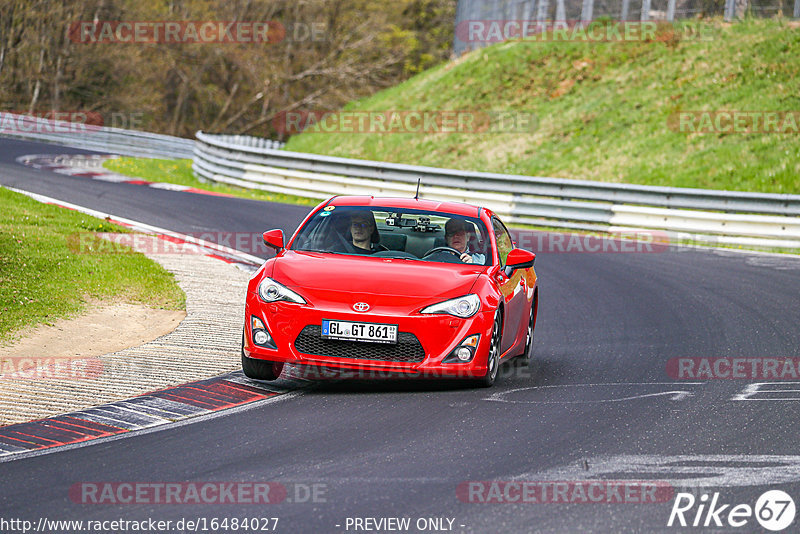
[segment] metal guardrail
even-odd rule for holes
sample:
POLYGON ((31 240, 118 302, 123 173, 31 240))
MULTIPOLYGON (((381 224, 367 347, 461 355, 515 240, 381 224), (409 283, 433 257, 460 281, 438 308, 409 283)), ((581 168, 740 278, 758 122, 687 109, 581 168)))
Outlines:
POLYGON ((681 239, 753 246, 800 248, 800 195, 786 195, 645 186, 465 171, 341 158, 280 150, 282 143, 252 136, 197 134, 197 141, 158 134, 107 127, 90 126, 5 113, 0 115, 0 135, 138 157, 193 158, 193 170, 202 179, 269 191, 322 199, 334 194, 355 194, 397 196, 413 196, 417 179, 422 178, 422 197, 484 205, 513 223, 582 230, 617 231, 632 229, 655 229, 681 235, 681 239))
POLYGON ((0 136, 4 136, 28 140, 59 144, 72 147, 138 157, 173 158, 192 158, 195 140, 119 128, 97 126, 8 113, 0 113, 0 136))
POLYGON ((413 196, 418 177, 422 179, 421 197, 481 204, 491 209, 512 223, 583 230, 618 231, 633 229, 653 229, 666 232, 685 240, 784 248, 800 248, 800 195, 773 194, 617 184, 577 180, 464 171, 351 159, 277 150, 272 143, 242 136, 211 135, 200 131, 197 136, 193 164, 194 172, 203 179, 245 187, 320 199, 336 194, 357 194, 399 196, 413 196))

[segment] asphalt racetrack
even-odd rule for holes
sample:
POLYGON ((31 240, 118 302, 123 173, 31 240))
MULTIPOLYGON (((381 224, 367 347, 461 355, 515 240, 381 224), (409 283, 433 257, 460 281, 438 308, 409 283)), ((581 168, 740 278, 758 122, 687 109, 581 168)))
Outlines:
MULTIPOLYGON (((331 381, 276 402, 263 402, 176 425, 0 463, 0 507, 2 518, 25 520, 131 520, 204 521, 209 532, 212 519, 278 518, 258 531, 293 532, 673 532, 678 531, 763 532, 754 514, 738 528, 729 524, 729 510, 742 503, 754 508, 765 490, 783 490, 800 506, 800 377, 788 381, 783 361, 800 356, 800 260, 790 257, 675 248, 649 253, 566 253, 539 251, 536 266, 541 286, 533 368, 511 362, 504 365, 493 389, 474 389, 448 382, 331 381), (273 483, 278 502, 248 505, 244 496, 234 503, 95 503, 85 489, 124 483, 209 483, 273 483), (728 367, 717 365, 715 376, 676 374, 681 358, 684 371, 742 358, 747 362, 780 361, 781 380, 757 378, 720 379, 728 367), (668 524, 675 504, 685 505, 688 528, 668 524), (728 508, 712 518, 705 514, 712 499, 728 508), (639 491, 655 484, 658 492, 639 491)), ((0 183, 178 232, 259 232, 276 227, 292 233, 308 208, 163 190, 145 186, 104 182, 25 167, 14 160, 21 155, 77 153, 75 149, 4 139, 0 141, 0 183)), ((219 336, 241 336, 238 332, 219 332, 219 336)))

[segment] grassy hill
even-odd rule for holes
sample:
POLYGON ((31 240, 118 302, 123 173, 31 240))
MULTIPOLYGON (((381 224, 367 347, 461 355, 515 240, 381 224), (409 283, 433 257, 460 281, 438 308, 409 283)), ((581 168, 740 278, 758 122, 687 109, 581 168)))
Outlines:
POLYGON ((348 105, 345 110, 505 110, 535 113, 538 119, 535 130, 521 133, 437 133, 423 134, 305 133, 291 137, 286 150, 472 170, 646 184, 800 194, 800 133, 688 133, 675 130, 675 114, 682 111, 746 110, 751 111, 800 111, 800 28, 797 23, 781 20, 748 20, 733 24, 714 21, 700 23, 711 40, 684 38, 690 31, 658 31, 654 40, 633 42, 508 42, 477 50, 422 73, 404 83, 348 105))

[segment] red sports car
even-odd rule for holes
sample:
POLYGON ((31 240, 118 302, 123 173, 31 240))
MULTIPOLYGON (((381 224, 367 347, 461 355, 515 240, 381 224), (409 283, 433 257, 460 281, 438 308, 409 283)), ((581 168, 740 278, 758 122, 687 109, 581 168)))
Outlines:
POLYGON ((539 300, 533 253, 515 247, 507 228, 493 212, 482 207, 428 200, 352 196, 331 198, 313 209, 286 244, 281 229, 264 232, 264 242, 278 252, 253 275, 247 292, 241 362, 246 377, 269 381, 279 377, 285 363, 356 371, 418 376, 467 378, 487 387, 494 383, 501 363, 519 355, 529 362, 539 300))

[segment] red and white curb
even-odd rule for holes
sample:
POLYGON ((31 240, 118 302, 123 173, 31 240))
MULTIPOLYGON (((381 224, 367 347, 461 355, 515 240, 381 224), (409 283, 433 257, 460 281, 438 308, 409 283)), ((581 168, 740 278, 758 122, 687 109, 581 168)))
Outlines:
POLYGON ((308 382, 295 379, 283 379, 268 385, 247 379, 240 371, 221 376, 171 387, 129 399, 101 405, 96 407, 28 422, 0 427, 0 461, 19 454, 42 452, 52 448, 73 445, 143 430, 254 403, 282 395, 303 388, 308 382))
MULTIPOLYGON (((288 365, 284 372, 284 377, 275 382, 266 384, 248 379, 239 371, 212 378, 171 387, 131 398, 61 415, 0 427, 0 462, 23 455, 42 454, 56 447, 77 446, 96 440, 113 439, 137 431, 142 431, 191 418, 209 416, 219 411, 245 407, 253 403, 292 393, 298 394, 311 383, 288 365)), ((172 241, 187 243, 203 249, 207 256, 234 264, 243 270, 251 272, 263 263, 262 259, 234 249, 136 221, 15 188, 6 188, 41 202, 81 212, 137 231, 144 232, 172 241)))

